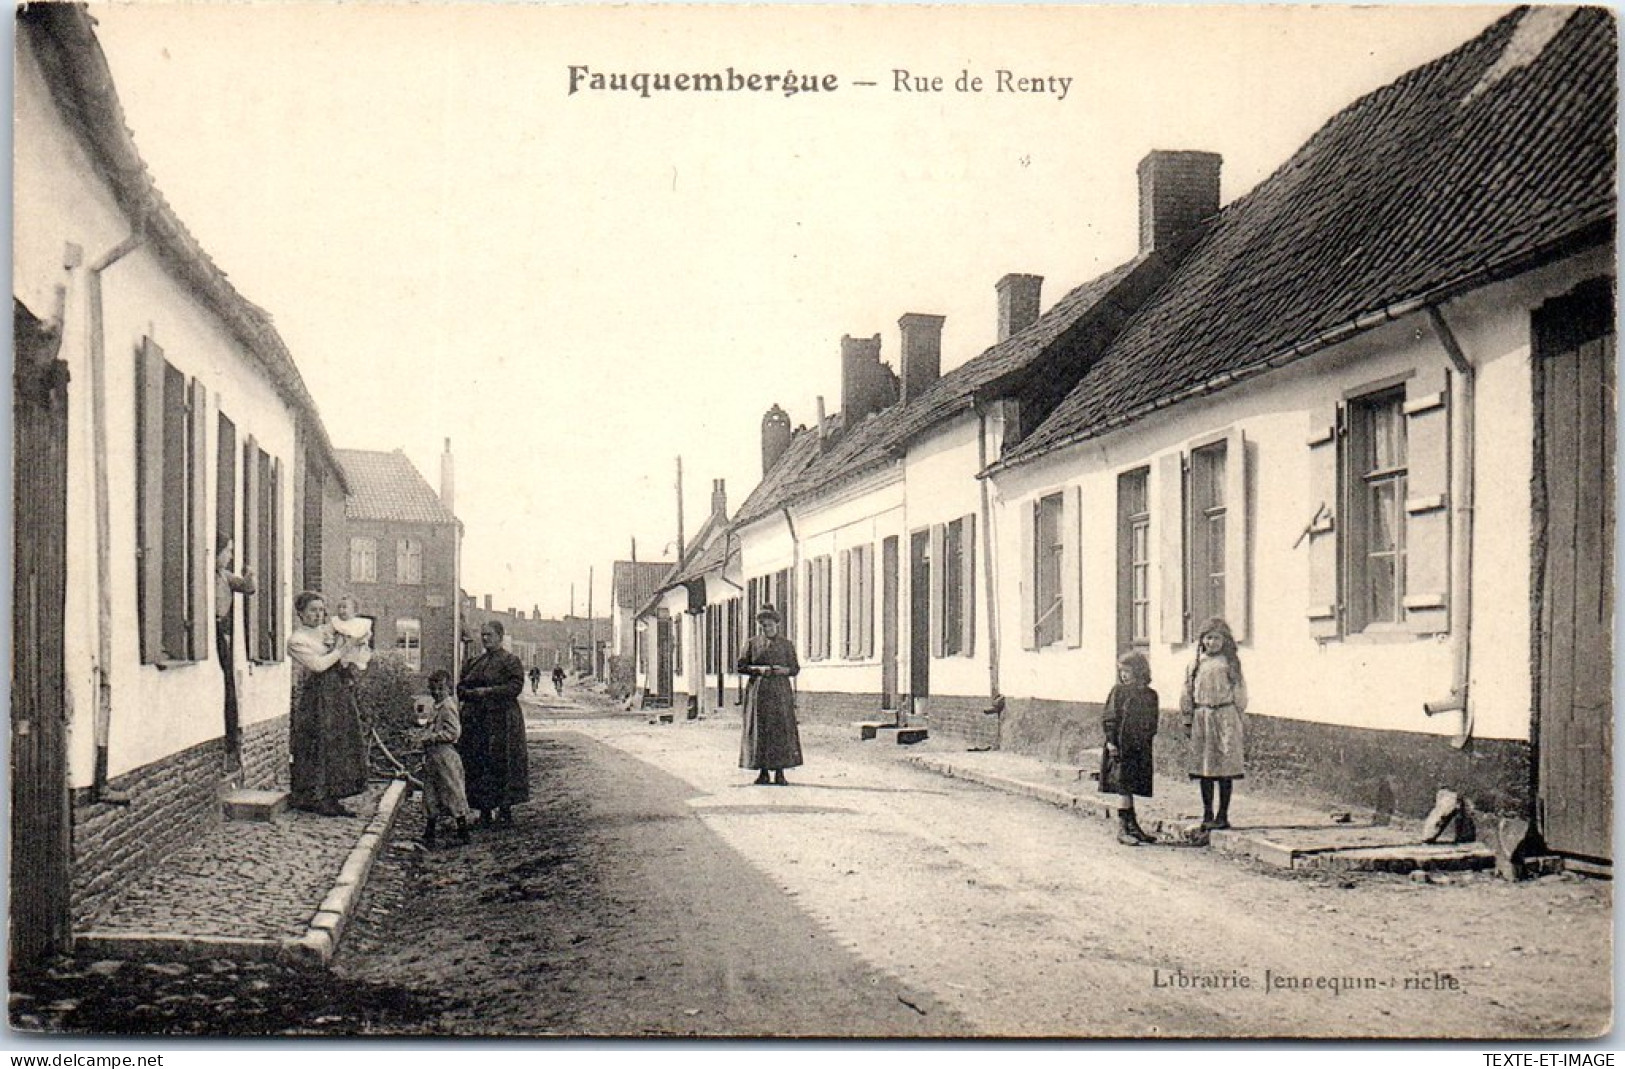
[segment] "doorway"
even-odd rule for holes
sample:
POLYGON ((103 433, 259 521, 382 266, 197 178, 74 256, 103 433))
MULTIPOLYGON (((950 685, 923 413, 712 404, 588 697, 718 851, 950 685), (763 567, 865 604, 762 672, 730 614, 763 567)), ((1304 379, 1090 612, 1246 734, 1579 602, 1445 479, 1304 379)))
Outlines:
POLYGON ((909 655, 911 712, 924 714, 926 700, 930 694, 930 593, 931 555, 929 530, 920 530, 911 533, 910 590, 910 648, 909 655))
POLYGON ((1538 601, 1536 667, 1537 818, 1547 846, 1556 852, 1601 863, 1611 863, 1612 757, 1612 549, 1614 540, 1615 344, 1611 279, 1593 281, 1539 309, 1534 318, 1536 429, 1534 508, 1537 536, 1534 581, 1538 601))

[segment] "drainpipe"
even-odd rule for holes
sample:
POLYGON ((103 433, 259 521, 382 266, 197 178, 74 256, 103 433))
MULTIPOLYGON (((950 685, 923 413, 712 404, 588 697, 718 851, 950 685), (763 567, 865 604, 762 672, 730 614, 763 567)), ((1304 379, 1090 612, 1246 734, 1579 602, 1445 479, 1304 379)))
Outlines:
MULTIPOLYGON (((995 575, 995 538, 991 512, 991 494, 990 479, 979 479, 984 549, 983 553, 985 598, 988 616, 989 689, 992 702, 988 712, 999 717, 1001 741, 1005 700, 1000 689, 1000 635, 995 575)), ((979 422, 978 444, 978 470, 986 472, 989 461, 989 411, 979 402, 972 402, 979 422)))
POLYGON ((1456 637, 1452 691, 1448 698, 1424 704, 1424 710, 1430 716, 1451 712, 1460 713, 1460 726, 1451 746, 1463 749, 1472 738, 1473 714, 1469 692, 1471 651, 1475 461, 1474 454, 1476 403, 1475 395, 1476 369, 1468 359, 1438 305, 1430 304, 1426 309, 1433 329, 1460 379, 1461 388, 1455 452, 1457 459, 1455 475, 1457 490, 1455 506, 1457 541, 1453 558, 1453 627, 1456 637))
POLYGON ((112 598, 110 574, 110 496, 107 453, 106 346, 101 273, 144 244, 142 220, 137 219, 130 235, 87 268, 87 294, 89 307, 93 441, 94 497, 96 527, 97 621, 97 700, 94 721, 95 758, 92 795, 97 802, 119 805, 129 805, 129 795, 108 789, 108 754, 112 706, 112 598))

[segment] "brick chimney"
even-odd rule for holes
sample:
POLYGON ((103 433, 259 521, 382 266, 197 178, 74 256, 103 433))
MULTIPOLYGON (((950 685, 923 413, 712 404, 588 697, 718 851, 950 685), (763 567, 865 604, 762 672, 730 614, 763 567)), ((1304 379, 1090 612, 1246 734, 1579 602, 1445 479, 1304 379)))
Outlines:
POLYGON ((941 376, 941 338, 945 316, 914 313, 907 313, 900 318, 902 378, 902 400, 905 404, 918 399, 929 386, 941 376))
POLYGON ((1221 155, 1196 151, 1153 151, 1142 160, 1138 168, 1140 204, 1140 249, 1142 253, 1168 248, 1190 238, 1196 225, 1219 211, 1221 155))
POLYGON ((998 314, 998 341, 1003 341, 1024 329, 1036 320, 1040 313, 1040 297, 1043 278, 1035 275, 1011 273, 1005 276, 996 283, 998 314))
POLYGON ((483 599, 484 609, 488 612, 492 611, 493 595, 489 594, 485 594, 483 599))
POLYGON ((881 337, 877 334, 868 338, 854 338, 847 334, 841 341, 842 388, 841 409, 844 425, 848 429, 853 428, 870 414, 894 404, 898 397, 898 379, 891 369, 880 361, 881 337))
POLYGON ((711 497, 711 506, 712 514, 725 521, 727 512, 727 505, 724 479, 714 479, 711 497))
POLYGON ((455 492, 455 476, 453 455, 451 451, 449 436, 444 441, 444 449, 441 459, 441 484, 440 495, 443 505, 447 511, 455 514, 454 496, 455 492))
POLYGON ((766 476, 789 446, 792 434, 788 415, 775 403, 764 415, 761 427, 762 474, 766 476))

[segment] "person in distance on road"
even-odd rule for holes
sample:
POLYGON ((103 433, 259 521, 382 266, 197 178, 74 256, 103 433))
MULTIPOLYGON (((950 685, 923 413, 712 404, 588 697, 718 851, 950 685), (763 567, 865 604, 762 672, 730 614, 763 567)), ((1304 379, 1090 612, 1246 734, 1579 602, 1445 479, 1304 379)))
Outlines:
POLYGON ((750 639, 737 664, 737 672, 750 678, 745 693, 739 767, 759 770, 755 784, 788 785, 783 770, 803 764, 791 678, 799 674, 799 664, 793 644, 779 634, 780 616, 770 604, 757 613, 758 633, 750 639))

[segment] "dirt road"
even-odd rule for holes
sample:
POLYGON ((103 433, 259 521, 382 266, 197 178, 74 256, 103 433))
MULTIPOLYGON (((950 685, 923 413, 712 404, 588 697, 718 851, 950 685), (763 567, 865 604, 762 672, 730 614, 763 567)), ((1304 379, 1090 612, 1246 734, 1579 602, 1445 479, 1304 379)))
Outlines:
POLYGON ((757 787, 735 766, 737 726, 722 721, 659 725, 548 696, 530 701, 532 792, 514 828, 482 830, 469 846, 420 849, 421 804, 408 802, 330 973, 302 974, 260 965, 69 962, 12 999, 13 1021, 50 1030, 182 1034, 874 1036, 1205 1036, 1571 1038, 1602 1033, 1610 1022, 1610 884, 1559 876, 1514 886, 1484 875, 1432 886, 1390 876, 1294 876, 1192 847, 1120 848, 1103 822, 926 772, 898 760, 901 749, 831 729, 803 728, 808 762, 786 787, 757 787))
POLYGON ((1031 801, 948 780, 900 764, 886 748, 815 728, 807 732, 809 762, 789 788, 755 788, 733 764, 734 730, 727 724, 644 725, 620 720, 568 724, 684 782, 694 816, 870 965, 931 996, 981 1035, 1076 1036, 1575 1036, 1606 1031, 1610 1017, 1611 928, 1608 884, 1563 877, 1518 886, 1474 876, 1440 886, 1383 876, 1295 878, 1199 849, 1117 847, 1105 825, 1031 801))

